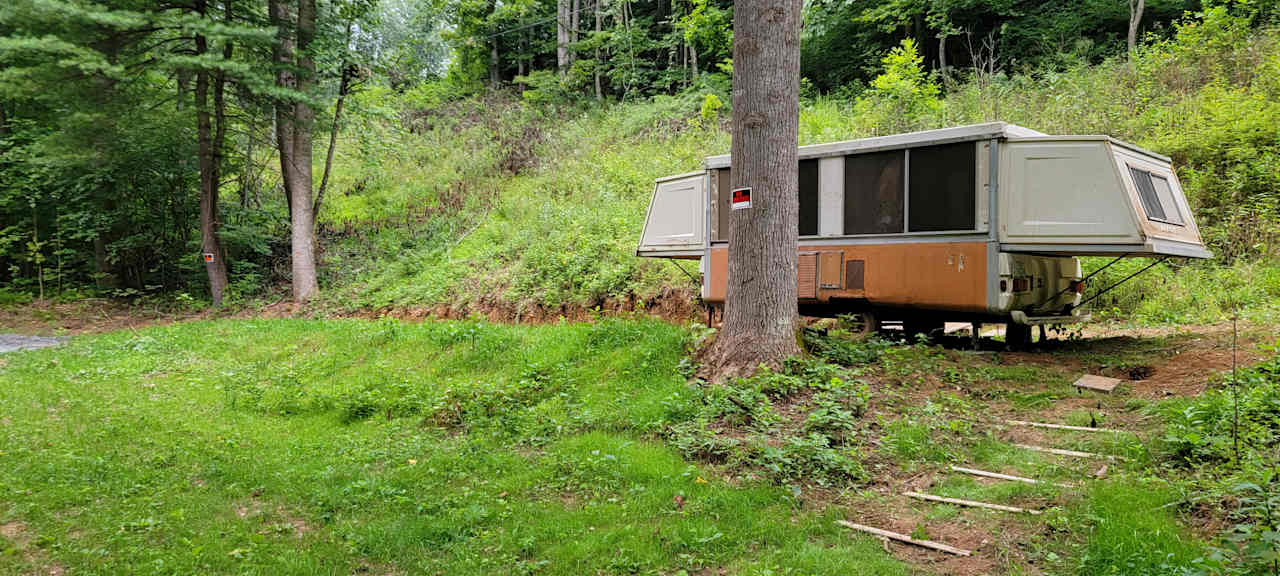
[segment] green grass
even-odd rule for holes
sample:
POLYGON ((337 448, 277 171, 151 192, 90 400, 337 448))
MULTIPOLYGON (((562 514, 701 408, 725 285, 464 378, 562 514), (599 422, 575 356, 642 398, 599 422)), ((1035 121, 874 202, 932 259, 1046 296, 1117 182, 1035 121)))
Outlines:
POLYGON ((766 481, 726 484, 715 470, 685 460, 655 436, 670 416, 686 411, 687 387, 676 371, 690 334, 682 328, 654 321, 612 321, 530 327, 464 323, 403 324, 387 321, 230 320, 190 323, 76 339, 62 349, 13 354, 0 359, 0 523, 24 522, 27 544, 0 556, 0 574, 19 574, 53 564, 81 573, 281 573, 666 574, 720 567, 739 574, 904 574, 907 570, 872 541, 834 528, 835 511, 806 510, 787 489, 766 481))
MULTIPOLYGON (((984 415, 1050 407, 1064 387, 1052 367, 1020 365, 1006 357, 958 355, 936 347, 868 341, 818 347, 822 354, 858 359, 852 371, 810 360, 723 387, 689 385, 686 355, 702 331, 646 319, 502 326, 478 321, 410 324, 389 320, 252 320, 192 322, 75 338, 63 347, 0 356, 0 574, 25 574, 54 566, 79 573, 196 573, 695 574, 907 574, 930 570, 927 565, 908 566, 884 552, 878 541, 837 527, 834 520, 900 513, 918 515, 926 532, 944 523, 994 535, 1004 528, 1019 530, 1019 549, 982 549, 1002 559, 996 573, 1019 574, 1036 567, 1054 574, 1166 574, 1191 565, 1207 551, 1178 502, 1222 500, 1212 466, 1186 474, 1178 465, 1213 446, 1185 446, 1211 425, 1219 447, 1222 424, 1185 416, 1183 406, 1195 401, 1223 410, 1223 393, 1147 406, 1117 394, 1098 397, 1108 415, 1140 410, 1147 425, 1138 436, 1043 430, 1038 444, 1131 457, 1111 463, 1105 479, 1092 478, 1102 463, 1021 450, 984 415), (1043 509, 1044 515, 1013 518, 998 512, 912 501, 881 485, 911 480, 914 489, 945 496, 1043 509), (1080 485, 1079 489, 986 480, 947 471, 950 464, 1080 485), (918 382, 943 383, 925 399, 908 400, 918 382), (1151 447, 1137 440, 1164 426, 1170 427, 1151 447), (819 406, 825 406, 823 426, 809 427, 819 406), (702 455, 724 449, 727 459, 702 455)), ((1273 362, 1252 369, 1246 414, 1263 413, 1271 407, 1273 362)), ((1097 342, 1093 354, 1125 355, 1166 340, 1097 342)), ((1066 423, 1083 424, 1087 409, 1064 414, 1066 423)))

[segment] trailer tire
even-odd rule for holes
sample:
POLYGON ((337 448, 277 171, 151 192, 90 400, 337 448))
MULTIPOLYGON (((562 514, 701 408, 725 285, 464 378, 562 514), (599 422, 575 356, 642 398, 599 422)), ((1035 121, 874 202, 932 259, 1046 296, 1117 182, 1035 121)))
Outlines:
POLYGON ((923 335, 927 338, 932 339, 941 334, 944 328, 944 323, 940 321, 916 319, 903 321, 903 333, 908 343, 915 343, 919 335, 923 335))
POLYGON ((1014 349, 1025 349, 1030 347, 1032 339, 1032 330, 1030 326, 1013 322, 1008 322, 1006 330, 1006 345, 1014 349))
POLYGON ((867 336, 876 333, 879 329, 879 324, 874 313, 866 312, 858 312, 858 313, 842 316, 842 323, 850 332, 858 335, 867 336))

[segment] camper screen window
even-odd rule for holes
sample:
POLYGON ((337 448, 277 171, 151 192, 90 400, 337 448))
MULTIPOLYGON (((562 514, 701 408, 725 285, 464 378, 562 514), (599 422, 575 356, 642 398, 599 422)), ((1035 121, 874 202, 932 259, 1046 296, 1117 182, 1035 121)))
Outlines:
POLYGON ((892 151, 860 154, 847 156, 844 163, 844 216, 843 221, 844 233, 848 235, 903 233, 903 196, 904 151, 892 151))
POLYGON ((817 159, 799 161, 799 216, 798 227, 800 236, 818 236, 819 168, 819 163, 817 159))
POLYGON ((1141 202, 1149 220, 1164 222, 1177 225, 1185 225, 1169 182, 1166 178, 1130 166, 1130 172, 1138 191, 1141 202))
POLYGON ((909 230, 913 232, 974 230, 976 226, 976 148, 972 142, 915 148, 910 150, 909 207, 909 230))

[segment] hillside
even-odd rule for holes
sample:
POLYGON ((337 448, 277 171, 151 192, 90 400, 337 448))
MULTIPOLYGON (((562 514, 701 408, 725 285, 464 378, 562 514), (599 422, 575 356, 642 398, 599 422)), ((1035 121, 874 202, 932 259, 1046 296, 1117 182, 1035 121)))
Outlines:
MULTIPOLYGON (((703 157, 728 151, 725 79, 708 75, 702 84, 676 95, 629 103, 549 105, 523 102, 502 93, 462 100, 442 100, 431 87, 401 95, 372 89, 353 98, 354 122, 341 141, 333 192, 321 219, 326 229, 326 301, 338 309, 429 309, 456 317, 478 312, 504 318, 549 318, 593 309, 638 310, 659 306, 677 315, 689 313, 694 286, 671 262, 642 260, 632 257, 654 178, 697 169, 703 157)), ((1173 157, 1206 239, 1218 258, 1210 264, 1164 264, 1110 297, 1100 313, 1156 321, 1217 321, 1236 305, 1273 317, 1280 294, 1278 257, 1280 165, 1280 34, 1253 31, 1223 10, 1210 10, 1204 20, 1188 19, 1170 40, 1145 45, 1132 63, 1116 58, 1093 66, 1082 61, 1059 71, 1018 74, 971 75, 954 79, 927 74, 909 41, 884 58, 882 75, 854 97, 814 96, 804 99, 800 121, 802 145, 996 119, 1051 133, 1109 134, 1173 157)), ((1116 280, 1145 264, 1135 260, 1108 272, 1116 280)))

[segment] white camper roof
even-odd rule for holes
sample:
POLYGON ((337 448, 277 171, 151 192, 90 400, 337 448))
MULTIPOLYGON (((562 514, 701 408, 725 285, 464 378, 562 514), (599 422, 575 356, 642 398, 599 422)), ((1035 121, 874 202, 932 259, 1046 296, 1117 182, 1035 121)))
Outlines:
MULTIPOLYGON (((1049 136, 1043 133, 1023 127, 1003 122, 986 123, 952 127, 844 141, 802 146, 798 147, 800 160, 891 149, 897 149, 928 145, 934 145, 968 141, 985 140, 993 138, 1024 138, 1049 136)), ((704 166, 709 169, 726 168, 730 166, 730 154, 707 157, 704 166)))

